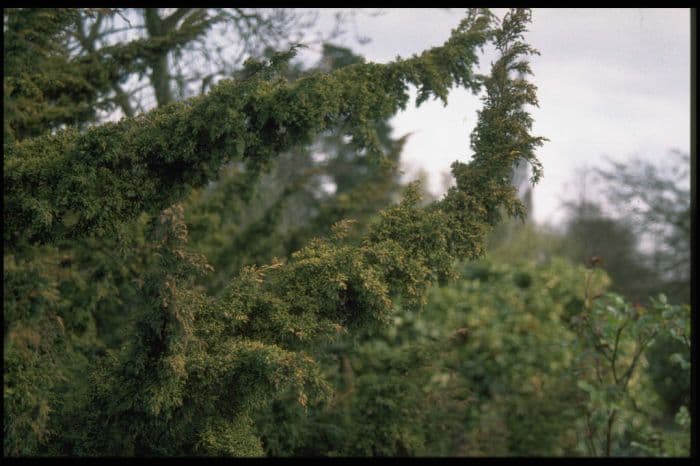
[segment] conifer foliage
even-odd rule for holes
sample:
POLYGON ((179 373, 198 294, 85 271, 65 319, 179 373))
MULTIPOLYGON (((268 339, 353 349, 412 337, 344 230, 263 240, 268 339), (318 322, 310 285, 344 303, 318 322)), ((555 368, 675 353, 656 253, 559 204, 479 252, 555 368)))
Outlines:
MULTIPOLYGON (((320 72, 289 82, 281 72, 295 49, 248 62, 239 77, 216 84, 207 95, 168 105, 138 116, 85 129, 73 126, 40 134, 24 131, 11 112, 8 128, 14 137, 4 145, 4 273, 5 343, 4 448, 10 455, 263 455, 263 447, 254 423, 255 413, 290 391, 300 406, 331 396, 331 389, 313 355, 314 348, 339 336, 389 322, 399 300, 404 308, 421 308, 431 283, 453 277, 453 259, 481 257, 485 236, 504 210, 513 215, 525 215, 510 181, 511 168, 518 159, 532 164, 535 182, 542 173, 534 152, 544 139, 530 135, 532 120, 524 107, 537 104, 535 86, 527 81, 529 55, 537 53, 522 40, 531 14, 526 10, 512 10, 500 21, 486 10, 471 10, 442 46, 388 64, 358 63, 330 72, 320 72), (456 184, 440 201, 421 208, 418 186, 410 187, 401 203, 382 211, 360 238, 348 237, 351 220, 338 222, 329 236, 313 239, 288 259, 242 269, 219 296, 209 296, 199 284, 211 269, 205 257, 190 250, 181 202, 190 191, 215 179, 222 164, 241 161, 251 179, 261 174, 284 151, 310 144, 317 135, 332 127, 343 127, 353 146, 378 159, 383 153, 375 125, 408 105, 410 84, 418 87, 417 105, 434 96, 445 101, 452 86, 486 92, 472 140, 473 160, 451 165, 456 184), (109 348, 97 327, 106 311, 121 312, 122 345, 109 348), (500 54, 488 77, 474 73, 479 48, 492 42, 500 54), (107 278, 87 251, 104 251, 105 244, 124 266, 107 278), (139 300, 118 293, 124 282, 135 283, 139 300), (122 307, 103 304, 118 295, 122 307)), ((12 93, 5 97, 5 108, 20 108, 12 93)), ((5 75, 5 89, 16 78, 5 75)))

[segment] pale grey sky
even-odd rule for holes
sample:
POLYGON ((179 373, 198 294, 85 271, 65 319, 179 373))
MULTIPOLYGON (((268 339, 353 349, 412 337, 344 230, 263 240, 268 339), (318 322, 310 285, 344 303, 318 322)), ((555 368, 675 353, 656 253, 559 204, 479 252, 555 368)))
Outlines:
MULTIPOLYGON (((688 9, 533 9, 533 22, 525 38, 542 53, 532 59, 534 82, 539 89, 540 108, 534 110, 534 133, 551 139, 539 152, 545 170, 544 178, 534 189, 534 219, 539 222, 557 222, 562 219, 561 200, 576 197, 577 171, 584 166, 602 166, 605 157, 624 161, 634 156, 650 159, 663 159, 672 148, 688 152, 690 141, 690 13, 688 9)), ((418 109, 410 107, 392 119, 396 135, 413 132, 402 155, 409 178, 420 166, 430 174, 430 190, 440 193, 442 176, 454 159, 466 160, 470 153, 468 136, 475 122, 479 99, 464 91, 452 91, 447 108, 437 101, 427 102, 418 109)), ((456 9, 383 9, 381 15, 371 15, 379 10, 371 9, 356 15, 357 32, 372 39, 364 46, 355 41, 353 27, 338 43, 348 46, 371 61, 387 62, 399 55, 405 57, 443 43, 463 16, 464 11, 456 9)), ((321 23, 330 23, 336 9, 323 9, 320 16, 321 23)), ((482 59, 482 70, 486 71, 491 61, 488 56, 482 59)), ((504 9, 494 9, 500 16, 504 9)))

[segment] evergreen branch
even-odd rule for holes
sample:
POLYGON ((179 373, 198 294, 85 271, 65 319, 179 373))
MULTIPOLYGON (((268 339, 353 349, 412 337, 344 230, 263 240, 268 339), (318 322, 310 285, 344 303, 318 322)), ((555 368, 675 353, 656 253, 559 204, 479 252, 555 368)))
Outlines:
POLYGON ((59 239, 110 235, 120 223, 133 218, 141 212, 156 213, 183 198, 190 188, 200 186, 213 178, 222 164, 235 158, 242 158, 261 169, 277 154, 294 146, 310 142, 311 138, 339 120, 345 120, 352 129, 355 144, 372 150, 377 143, 370 122, 392 114, 404 107, 408 98, 407 84, 414 83, 424 92, 445 98, 454 81, 476 88, 477 83, 470 67, 478 61, 474 51, 488 39, 491 18, 485 15, 474 15, 443 45, 420 56, 386 65, 362 64, 347 67, 330 74, 321 74, 301 79, 293 84, 257 78, 241 81, 227 81, 216 86, 207 96, 188 100, 135 117, 89 129, 84 134, 70 129, 6 146, 4 161, 5 210, 4 239, 7 246, 18 242, 49 243, 59 239), (458 65, 437 66, 436 57, 458 55, 463 58, 458 65))

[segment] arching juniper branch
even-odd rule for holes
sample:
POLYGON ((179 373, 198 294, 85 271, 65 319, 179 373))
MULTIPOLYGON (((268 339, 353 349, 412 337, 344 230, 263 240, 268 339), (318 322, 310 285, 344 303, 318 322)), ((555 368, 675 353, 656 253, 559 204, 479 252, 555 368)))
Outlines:
MULTIPOLYGON (((186 286, 186 229, 163 251, 164 265, 152 281, 158 304, 135 312, 137 327, 128 346, 93 372, 81 419, 69 424, 83 429, 76 436, 84 440, 71 454, 261 454, 261 447, 250 421, 251 411, 289 389, 296 391, 303 406, 314 393, 322 395, 327 386, 315 361, 306 352, 317 339, 331 336, 341 330, 387 319, 398 296, 404 305, 421 305, 430 282, 450 275, 454 257, 477 258, 482 252, 484 236, 502 208, 517 216, 524 213, 509 179, 513 162, 521 157, 533 164, 535 181, 541 170, 533 151, 544 140, 530 135, 531 119, 524 106, 537 104, 534 86, 523 79, 530 71, 525 57, 536 52, 520 40, 530 13, 515 9, 498 26, 488 12, 471 12, 444 45, 416 57, 386 65, 359 64, 328 74, 319 74, 288 84, 274 74, 277 57, 268 65, 250 64, 243 79, 221 83, 209 95, 84 132, 69 131, 12 144, 5 153, 5 249, 13 251, 25 244, 46 244, 88 236, 107 236, 143 211, 158 213, 183 197, 189 188, 207 183, 223 163, 238 158, 258 170, 284 149, 310 142, 316 134, 341 122, 350 129, 356 145, 374 151, 373 119, 390 115, 406 104, 408 83, 419 86, 419 102, 433 95, 444 99, 453 84, 487 91, 472 140, 473 158, 469 164, 454 162, 452 169, 457 183, 441 201, 419 209, 416 189, 410 189, 403 203, 382 212, 358 245, 345 242, 341 223, 330 238, 314 240, 285 263, 243 270, 231 283, 223 297, 216 301, 186 286), (488 76, 474 76, 475 50, 492 38, 501 55, 488 76)), ((180 225, 175 209, 171 212, 173 225, 180 225)))
POLYGON ((456 84, 478 90, 479 82, 471 70, 477 59, 475 51, 487 41, 491 33, 492 18, 488 13, 473 11, 460 25, 444 45, 407 60, 398 60, 387 65, 359 64, 328 74, 318 74, 289 84, 274 76, 275 58, 268 66, 249 64, 248 78, 222 82, 207 95, 158 109, 136 117, 95 127, 81 134, 71 129, 13 144, 4 149, 4 190, 5 196, 4 239, 6 248, 18 242, 49 243, 58 239, 110 235, 119 223, 134 217, 143 211, 156 213, 181 199, 191 187, 200 186, 216 176, 217 169, 227 161, 242 158, 255 167, 262 167, 277 154, 296 145, 309 143, 315 135, 341 121, 351 128, 354 143, 371 151, 375 143, 371 122, 394 113, 408 101, 407 87, 410 82, 419 88, 419 102, 433 95, 446 100, 450 87, 456 84))

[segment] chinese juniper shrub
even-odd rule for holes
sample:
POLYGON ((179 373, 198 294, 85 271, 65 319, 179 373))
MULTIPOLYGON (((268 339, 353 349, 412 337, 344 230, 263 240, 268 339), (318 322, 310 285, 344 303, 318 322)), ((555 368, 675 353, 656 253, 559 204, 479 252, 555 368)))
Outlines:
MULTIPOLYGON (((535 87, 523 78, 530 71, 525 57, 536 52, 520 40, 530 17, 527 10, 513 10, 499 23, 487 11, 471 11, 443 46, 385 65, 361 63, 289 82, 277 71, 292 54, 276 54, 264 62, 250 61, 240 78, 219 83, 208 95, 177 103, 131 118, 79 131, 76 127, 4 144, 4 306, 12 311, 5 316, 5 449, 9 454, 162 455, 262 455, 262 441, 253 423, 254 415, 275 399, 291 391, 300 406, 328 398, 332 392, 311 352, 344 331, 359 331, 390 320, 395 299, 411 310, 424 304, 431 281, 452 276, 451 259, 481 256, 484 238, 504 207, 509 214, 523 215, 509 177, 513 162, 521 158, 533 164, 535 181, 541 172, 533 151, 544 141, 529 134, 532 121, 523 106, 536 104, 535 87), (188 233, 180 203, 191 189, 205 185, 226 161, 241 160, 252 174, 261 173, 280 152, 305 144, 329 127, 342 126, 352 138, 351 144, 378 158, 382 153, 374 124, 407 105, 409 83, 418 86, 418 105, 432 95, 444 100, 453 85, 487 92, 472 139, 473 159, 467 164, 456 162, 451 167, 457 183, 441 201, 420 209, 416 186, 409 189, 400 205, 384 210, 359 240, 346 241, 348 222, 340 222, 329 236, 311 241, 288 260, 243 268, 219 297, 208 296, 194 280, 211 269, 203 255, 188 251, 188 233), (116 321, 128 325, 121 348, 107 349, 95 337, 94 310, 122 279, 138 283, 141 304, 116 321), (80 242, 114 244, 114 255, 133 255, 138 263, 94 287, 84 271, 71 268, 71 252, 80 242), (501 54, 489 76, 475 76, 476 49, 492 39, 501 54), (149 240, 144 244, 131 231, 145 228, 149 240)), ((395 387, 365 383, 366 389, 377 390, 396 422, 404 423, 411 413, 394 411, 395 387)), ((360 447, 359 453, 387 454, 393 448, 360 447)), ((400 451, 413 442, 411 434, 402 435, 400 451)))

